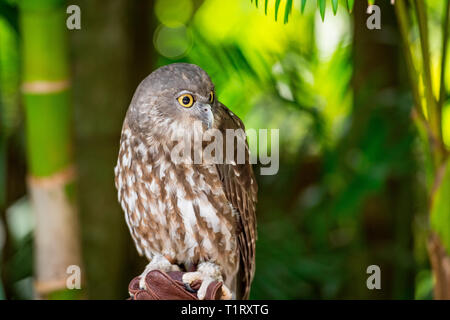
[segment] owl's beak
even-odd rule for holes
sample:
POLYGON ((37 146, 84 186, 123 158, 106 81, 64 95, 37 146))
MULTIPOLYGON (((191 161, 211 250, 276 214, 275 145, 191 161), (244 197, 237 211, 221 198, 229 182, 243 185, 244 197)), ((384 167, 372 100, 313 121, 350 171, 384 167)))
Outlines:
POLYGON ((214 117, 212 112, 211 105, 207 104, 199 103, 198 108, 199 106, 200 117, 202 122, 206 125, 208 129, 211 129, 213 127, 214 121, 214 117))

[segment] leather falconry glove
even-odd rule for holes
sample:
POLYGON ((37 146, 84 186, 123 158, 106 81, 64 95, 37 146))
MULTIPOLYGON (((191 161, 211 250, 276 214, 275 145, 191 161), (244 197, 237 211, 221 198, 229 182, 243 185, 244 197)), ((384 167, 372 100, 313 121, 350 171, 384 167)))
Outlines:
MULTIPOLYGON (((140 277, 136 277, 130 282, 129 287, 130 300, 198 300, 197 291, 200 288, 201 282, 200 280, 192 283, 190 287, 186 287, 182 280, 183 272, 179 271, 167 272, 163 272, 159 270, 153 270, 146 275, 145 283, 146 288, 142 290, 139 286, 140 277)), ((208 287, 205 300, 220 300, 222 295, 222 283, 214 280, 208 287)))

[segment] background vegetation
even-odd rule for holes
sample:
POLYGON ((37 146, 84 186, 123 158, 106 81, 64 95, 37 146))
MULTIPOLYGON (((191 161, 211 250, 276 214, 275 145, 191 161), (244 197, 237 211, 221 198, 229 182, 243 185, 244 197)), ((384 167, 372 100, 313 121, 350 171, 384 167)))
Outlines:
MULTIPOLYGON (((248 128, 280 128, 280 172, 274 176, 259 176, 257 266, 251 299, 327 299, 338 298, 431 299, 434 287, 450 288, 445 279, 436 277, 437 266, 450 253, 450 169, 446 168, 447 150, 450 144, 450 108, 448 104, 449 77, 446 50, 448 31, 448 1, 397 1, 395 8, 386 0, 377 1, 382 13, 382 30, 368 30, 366 1, 261 1, 239 0, 109 0, 80 0, 72 2, 81 8, 81 30, 68 31, 65 27, 67 2, 60 0, 0 0, 0 217, 0 298, 20 299, 37 297, 32 275, 39 277, 39 271, 32 258, 41 253, 35 245, 38 225, 32 215, 37 202, 26 191, 32 189, 31 177, 45 178, 66 172, 73 161, 76 168, 76 188, 68 188, 67 201, 78 214, 79 229, 76 241, 81 244, 83 297, 94 299, 125 299, 129 280, 140 272, 145 264, 133 248, 114 189, 113 176, 122 121, 132 95, 139 82, 157 66, 180 61, 198 64, 210 74, 216 85, 218 98, 240 116, 248 128), (23 88, 31 76, 29 70, 48 71, 31 80, 61 83, 71 73, 71 86, 63 87, 69 98, 39 97, 49 102, 39 105, 23 88), (368 290, 366 268, 373 264, 379 265, 382 273, 382 290, 368 290), (26 51, 27 39, 48 44, 47 52, 26 51), (26 23, 31 14, 50 22, 41 30, 26 23), (29 133, 34 124, 49 134, 44 140, 29 133), (427 242, 432 256, 444 252, 432 268, 427 242), (41 152, 58 145, 62 152, 41 152), (66 39, 54 36, 54 30, 65 33, 66 39), (31 70, 28 63, 47 66, 31 70), (52 109, 53 99, 60 108, 52 109), (339 7, 335 15, 333 8, 337 2, 339 7)), ((74 298, 71 293, 46 293, 49 298, 74 298)))

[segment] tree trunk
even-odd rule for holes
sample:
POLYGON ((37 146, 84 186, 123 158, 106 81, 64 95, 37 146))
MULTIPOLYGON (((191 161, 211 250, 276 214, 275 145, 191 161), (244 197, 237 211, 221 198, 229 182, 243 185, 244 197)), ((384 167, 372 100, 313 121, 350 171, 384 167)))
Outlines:
POLYGON ((66 288, 67 268, 71 265, 81 266, 75 193, 75 170, 73 162, 72 137, 72 110, 70 100, 69 66, 66 33, 64 0, 46 0, 41 1, 25 0, 20 2, 20 24, 22 36, 23 64, 22 88, 25 111, 28 167, 28 185, 36 220, 34 240, 35 246, 35 289, 39 298, 52 298, 71 297, 77 291, 58 293, 66 288))
POLYGON ((79 169, 80 192, 79 197, 82 230, 83 250, 88 286, 89 299, 125 299, 128 295, 128 284, 131 279, 142 271, 145 261, 139 258, 130 237, 124 218, 123 212, 117 200, 117 192, 114 186, 114 170, 117 160, 122 123, 133 93, 140 81, 151 72, 152 58, 152 1, 146 0, 135 1, 123 0, 106 1, 102 0, 83 0, 77 2, 82 11, 81 30, 72 32, 72 45, 74 52, 74 92, 76 116, 76 134, 77 162, 79 169))
MULTIPOLYGON (((410 110, 400 104, 402 87, 399 74, 400 42, 397 25, 393 8, 388 1, 376 2, 381 9, 381 29, 369 30, 365 24, 370 14, 367 14, 367 1, 356 1, 353 14, 354 26, 353 56, 354 68, 352 85, 354 90, 354 107, 348 145, 364 150, 368 135, 378 135, 378 139, 382 139, 382 146, 377 147, 380 154, 384 148, 386 155, 393 154, 398 145, 407 145, 412 139, 411 122, 409 118, 410 110), (370 128, 375 130, 368 132, 370 128)), ((394 173, 392 169, 383 179, 383 187, 367 196, 362 206, 362 227, 364 231, 361 241, 367 246, 367 251, 352 264, 356 266, 355 274, 361 274, 362 279, 358 280, 364 283, 368 276, 365 272, 368 266, 374 264, 381 268, 381 290, 369 290, 364 286, 360 286, 358 297, 390 299, 410 299, 414 297, 414 287, 413 238, 411 224, 414 214, 414 202, 409 200, 414 192, 414 177, 407 173, 394 173)), ((404 166, 415 167, 411 142, 401 155, 401 159, 392 159, 387 165, 391 168, 398 167, 398 162, 402 161, 404 166)))

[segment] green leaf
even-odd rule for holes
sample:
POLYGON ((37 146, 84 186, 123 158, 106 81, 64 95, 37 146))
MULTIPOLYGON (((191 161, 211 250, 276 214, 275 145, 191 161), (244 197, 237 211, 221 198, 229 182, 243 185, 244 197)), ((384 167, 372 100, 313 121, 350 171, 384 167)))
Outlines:
POLYGON ((338 7, 338 0, 332 0, 332 4, 333 10, 334 15, 336 15, 338 7))
POLYGON ((326 0, 318 0, 318 4, 322 21, 324 21, 326 6, 326 0))
POLYGON ((375 0, 368 0, 368 4, 371 5, 373 5, 375 2, 375 0))
POLYGON ((306 0, 302 0, 301 5, 301 13, 303 14, 306 4, 306 0))
POLYGON ((268 0, 265 0, 265 15, 267 15, 268 5, 268 0))
POLYGON ((275 7, 275 21, 277 21, 278 13, 281 0, 276 0, 275 7))
POLYGON ((440 239, 448 254, 450 254, 450 160, 445 165, 437 175, 441 174, 441 180, 440 184, 432 197, 431 206, 431 228, 436 232, 440 239))
POLYGON ((347 0, 347 3, 348 9, 350 12, 351 13, 353 11, 354 3, 355 0, 347 0))
POLYGON ((259 5, 258 1, 259 0, 255 0, 256 7, 258 8, 258 3, 259 5))
POLYGON ((292 9, 293 1, 291 0, 287 0, 286 6, 285 9, 284 23, 286 24, 288 21, 289 15, 292 9))

